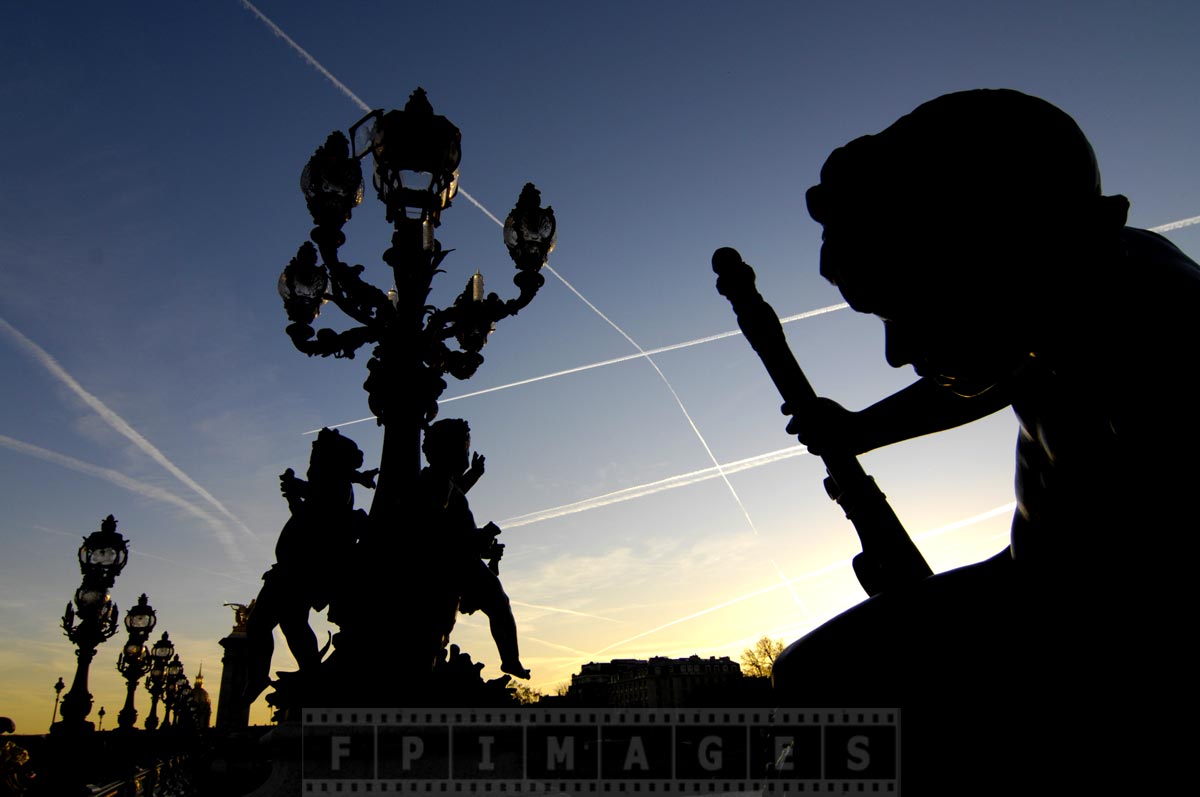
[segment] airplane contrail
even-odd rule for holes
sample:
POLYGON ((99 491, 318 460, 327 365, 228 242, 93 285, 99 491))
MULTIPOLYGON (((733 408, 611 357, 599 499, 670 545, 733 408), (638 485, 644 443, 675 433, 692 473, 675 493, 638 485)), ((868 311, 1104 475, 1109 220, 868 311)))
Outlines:
POLYGON ((146 498, 170 504, 197 518, 209 526, 230 558, 239 563, 245 558, 223 521, 191 502, 155 485, 137 480, 115 470, 90 463, 0 434, 0 446, 88 475, 99 478, 146 498))
MULTIPOLYGON (((737 329, 647 350, 643 353, 635 353, 545 374, 449 397, 438 399, 440 404, 478 396, 589 370, 639 359, 648 356, 695 346, 731 337, 744 335, 741 330, 737 329)), ((780 323, 785 324, 849 308, 847 303, 839 303, 779 318, 780 323)), ((374 415, 329 426, 328 428, 338 428, 363 422, 376 420, 374 415)), ((318 433, 321 429, 312 429, 302 434, 309 435, 318 433)))
POLYGON ((326 78, 341 92, 365 112, 373 110, 367 105, 353 92, 333 75, 310 54, 248 0, 240 0, 242 5, 262 21, 276 36, 280 38, 293 49, 310 65, 326 78))
POLYGON ((510 604, 534 609, 547 611, 594 619, 602 620, 608 622, 621 622, 611 618, 605 617, 562 608, 528 603, 514 600, 510 600, 510 604))
MULTIPOLYGON (((521 635, 522 641, 527 640, 562 650, 577 656, 581 655, 586 656, 590 655, 585 651, 564 645, 524 634, 521 635)), ((572 657, 572 661, 576 660, 572 657)))
POLYGON ((1149 228, 1150 231, 1158 233, 1167 232, 1191 226, 1196 224, 1200 224, 1200 216, 1197 216, 1180 220, 1149 228))
POLYGON ((991 518, 1003 515, 1010 515, 1016 510, 1016 502, 1013 501, 984 512, 913 536, 913 540, 923 540, 933 538, 991 518))
POLYGON ((626 488, 583 500, 513 517, 498 523, 502 528, 510 529, 610 505, 720 477, 721 473, 731 474, 790 458, 807 454, 805 447, 797 445, 720 465, 721 471, 716 467, 709 467, 626 488))
POLYGON ((6 333, 53 376, 74 393, 104 421, 117 432, 132 442, 135 446, 192 490, 244 532, 249 537, 257 539, 248 527, 209 492, 184 472, 118 414, 97 397, 85 389, 59 364, 55 358, 1 317, 0 328, 6 333))

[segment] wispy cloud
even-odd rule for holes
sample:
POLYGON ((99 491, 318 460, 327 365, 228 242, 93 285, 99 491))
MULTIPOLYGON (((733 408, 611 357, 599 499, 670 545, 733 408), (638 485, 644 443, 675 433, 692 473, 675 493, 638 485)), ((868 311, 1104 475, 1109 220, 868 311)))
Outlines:
POLYGON ((67 455, 17 440, 5 435, 0 435, 0 446, 91 476, 101 479, 146 498, 173 505, 205 523, 212 529, 218 541, 232 560, 239 562, 244 561, 244 556, 225 523, 199 506, 160 487, 134 479, 115 470, 83 461, 67 455))
POLYGON ((203 499, 251 538, 255 537, 248 527, 209 492, 179 468, 123 418, 97 397, 82 387, 51 355, 1 317, 0 327, 13 341, 56 379, 68 388, 112 428, 130 441, 139 449, 203 499))
MULTIPOLYGON (((596 660, 599 656, 664 630, 711 614, 771 592, 786 588, 784 584, 777 583, 726 599, 717 603, 657 625, 651 628, 609 644, 573 662, 568 668, 588 660, 596 660)), ((1009 503, 941 527, 914 535, 914 539, 923 539, 962 529, 1004 513, 1011 512, 1015 504, 1009 503)), ((788 586, 822 576, 851 566, 849 560, 840 560, 788 579, 788 586)))

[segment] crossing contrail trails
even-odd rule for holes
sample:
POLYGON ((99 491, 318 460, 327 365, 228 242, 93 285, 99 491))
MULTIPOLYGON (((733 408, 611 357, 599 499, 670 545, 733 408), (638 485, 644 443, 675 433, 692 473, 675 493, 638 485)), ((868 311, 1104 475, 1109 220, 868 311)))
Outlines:
MULTIPOLYGON (((755 536, 759 536, 759 531, 744 503, 729 479, 679 395, 653 358, 647 354, 643 347, 585 297, 569 282, 546 263, 545 268, 595 313, 630 343, 658 375, 676 403, 679 409, 712 463, 717 475, 723 482, 738 508, 741 512, 746 523, 755 536)), ((793 588, 775 559, 768 556, 769 561, 779 577, 781 583, 788 591, 796 605, 807 613, 808 609, 793 588)), ((490 215, 494 221, 499 221, 490 215)))
POLYGON ((74 393, 104 421, 117 432, 129 440, 139 449, 203 499, 250 537, 256 538, 249 528, 217 499, 178 467, 124 419, 93 394, 85 389, 47 352, 2 318, 0 318, 0 330, 2 330, 55 378, 74 393))
MULTIPOLYGON (((637 356, 646 360, 663 381, 713 465, 715 476, 722 479, 750 528, 757 536, 758 530, 740 497, 676 391, 650 354, 618 325, 610 319, 553 268, 547 264, 545 268, 581 301, 630 343, 638 352, 637 356)), ((291 47, 361 109, 367 111, 371 109, 347 87, 338 80, 311 55, 287 35, 272 21, 247 0, 241 0, 244 6, 252 12, 291 47)), ((460 188, 458 193, 473 204, 501 228, 504 224, 472 195, 460 188)), ((1179 229, 1200 222, 1199 216, 1151 228, 1157 232, 1179 229)), ((779 574, 784 586, 791 590, 791 580, 784 577, 777 564, 772 559, 772 563, 779 574)), ((798 596, 792 591, 793 598, 800 604, 798 596)))
POLYGON ((88 475, 101 479, 146 498, 170 504, 199 519, 212 529, 218 541, 231 559, 239 563, 244 561, 244 555, 224 522, 193 503, 157 486, 134 479, 115 470, 90 463, 47 449, 17 440, 5 435, 0 435, 0 446, 88 475))
MULTIPOLYGON (((470 398, 589 370, 640 359, 644 357, 691 347, 719 340, 742 335, 742 331, 738 329, 715 334, 647 350, 643 353, 635 353, 545 374, 450 397, 439 399, 439 404, 470 398)), ((840 303, 779 318, 780 323, 785 324, 848 308, 847 303, 840 303)), ((375 420, 375 416, 371 416, 333 425, 327 428, 338 428, 363 422, 375 420)), ((306 435, 319 433, 319 429, 303 432, 306 435)))
MULTIPOLYGON (((628 342, 638 352, 638 356, 646 361, 658 375, 679 408, 682 414, 732 496, 750 529, 757 535, 758 530, 735 488, 722 470, 721 466, 703 435, 698 428, 679 395, 658 365, 642 346, 589 300, 568 281, 548 264, 543 267, 590 309, 628 342)), ((473 197, 464 195, 494 222, 502 227, 502 222, 473 197)))
MULTIPOLYGON (((738 493, 722 470, 720 464, 678 394, 657 364, 636 341, 547 263, 545 269, 557 279, 572 293, 618 333, 627 340, 656 372, 670 393, 697 439, 725 484, 751 530, 757 535, 758 530, 738 493)), ((288 36, 273 22, 247 0, 241 0, 244 6, 250 10, 310 64, 316 68, 349 98, 365 111, 371 109, 347 87, 339 81, 310 54, 288 36)), ((503 223, 480 202, 460 188, 459 193, 483 212, 498 226, 503 227, 503 223)), ((799 597, 792 595, 799 603, 799 597)))
POLYGON ((507 519, 498 523, 502 528, 510 529, 631 500, 656 493, 687 486, 720 477, 722 471, 727 475, 807 454, 807 448, 797 445, 720 465, 720 470, 716 467, 710 467, 619 490, 584 500, 545 509, 507 519))

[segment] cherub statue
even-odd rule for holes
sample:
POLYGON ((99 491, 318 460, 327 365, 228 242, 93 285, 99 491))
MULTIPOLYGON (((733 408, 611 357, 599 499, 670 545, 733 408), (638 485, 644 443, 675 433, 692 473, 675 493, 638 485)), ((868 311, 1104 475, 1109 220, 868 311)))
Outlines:
POLYGON ((314 443, 306 480, 298 479, 290 467, 281 476, 281 491, 293 514, 280 533, 276 548, 276 564, 263 576, 264 584, 245 623, 249 646, 249 678, 245 697, 251 701, 267 686, 273 647, 272 630, 279 626, 302 673, 316 667, 321 659, 316 637, 307 621, 310 608, 319 611, 337 600, 338 588, 355 544, 365 531, 366 513, 354 507, 354 483, 374 489, 377 470, 360 471, 364 456, 355 443, 335 430, 322 429, 314 443))
POLYGON ((491 632, 501 658, 500 671, 527 680, 531 672, 520 662, 516 625, 509 600, 498 577, 498 563, 505 547, 495 539, 501 530, 492 522, 481 528, 477 527, 465 495, 484 473, 485 458, 477 453, 470 457, 470 430, 466 420, 446 419, 433 424, 427 429, 422 446, 428 465, 420 474, 420 494, 424 503, 424 521, 430 532, 430 555, 441 560, 458 600, 458 609, 466 614, 481 610, 488 618, 491 632))

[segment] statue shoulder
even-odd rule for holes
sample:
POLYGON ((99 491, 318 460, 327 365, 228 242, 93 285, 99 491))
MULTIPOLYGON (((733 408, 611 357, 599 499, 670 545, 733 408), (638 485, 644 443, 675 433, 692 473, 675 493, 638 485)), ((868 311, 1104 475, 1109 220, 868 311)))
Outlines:
POLYGON ((1200 265, 1166 237, 1152 231, 1128 227, 1121 232, 1121 242, 1124 248, 1126 262, 1133 271, 1131 278, 1148 280, 1154 283, 1167 283, 1184 290, 1200 290, 1200 265))

